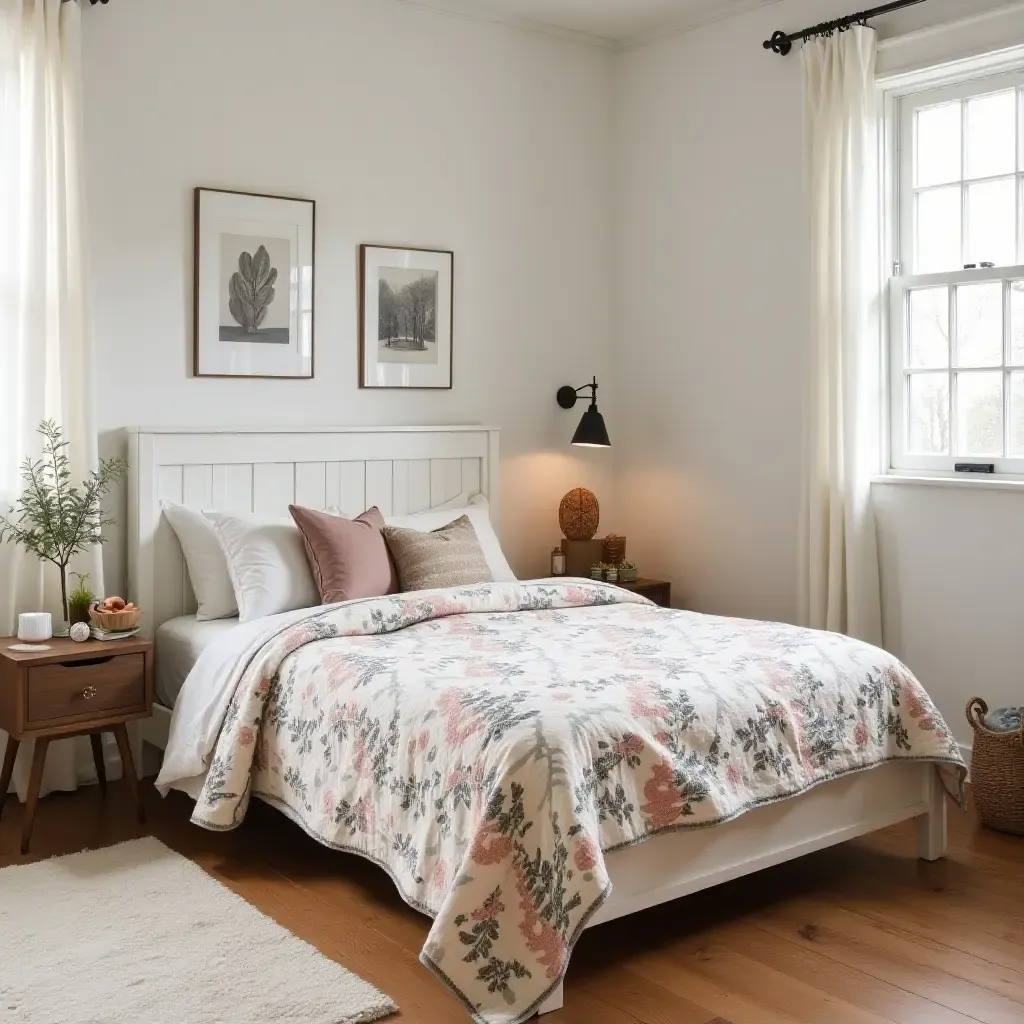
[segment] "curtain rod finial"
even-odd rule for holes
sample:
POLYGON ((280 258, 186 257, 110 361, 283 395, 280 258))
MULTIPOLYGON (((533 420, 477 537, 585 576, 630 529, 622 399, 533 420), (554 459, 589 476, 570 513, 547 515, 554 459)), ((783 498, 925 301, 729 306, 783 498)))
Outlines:
POLYGON ((772 34, 771 38, 763 42, 763 48, 784 56, 788 55, 792 48, 792 43, 786 33, 778 29, 772 34))

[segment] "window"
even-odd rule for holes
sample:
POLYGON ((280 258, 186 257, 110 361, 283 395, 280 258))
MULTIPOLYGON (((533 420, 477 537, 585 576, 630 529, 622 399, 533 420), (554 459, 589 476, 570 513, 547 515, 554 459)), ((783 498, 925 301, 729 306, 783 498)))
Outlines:
POLYGON ((894 121, 898 132, 895 190, 898 212, 890 307, 891 462, 894 469, 952 471, 957 461, 995 462, 996 472, 1024 474, 1024 132, 1024 72, 989 76, 899 98, 894 121))

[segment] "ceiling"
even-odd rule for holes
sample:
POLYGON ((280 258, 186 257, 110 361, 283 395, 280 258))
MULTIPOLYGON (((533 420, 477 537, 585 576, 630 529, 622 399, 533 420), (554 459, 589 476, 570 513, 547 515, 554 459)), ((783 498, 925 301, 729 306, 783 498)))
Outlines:
POLYGON ((646 39, 665 31, 682 30, 730 17, 780 0, 411 0, 420 4, 521 24, 578 34, 615 45, 622 45, 646 39))

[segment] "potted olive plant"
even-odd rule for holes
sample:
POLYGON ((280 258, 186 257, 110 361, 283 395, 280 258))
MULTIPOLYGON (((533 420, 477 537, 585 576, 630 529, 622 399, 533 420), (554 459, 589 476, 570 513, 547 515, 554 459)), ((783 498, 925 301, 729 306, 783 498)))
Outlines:
POLYGON ((72 484, 69 458, 67 452, 70 442, 63 440, 61 430, 54 421, 44 421, 37 430, 45 439, 42 456, 38 461, 27 457, 19 468, 26 487, 21 496, 5 515, 0 515, 0 541, 13 541, 30 553, 57 566, 60 572, 63 618, 70 621, 67 581, 68 566, 72 558, 96 544, 104 543, 103 528, 115 522, 105 516, 102 503, 113 484, 125 476, 128 464, 121 458, 101 459, 98 466, 78 487, 72 484))

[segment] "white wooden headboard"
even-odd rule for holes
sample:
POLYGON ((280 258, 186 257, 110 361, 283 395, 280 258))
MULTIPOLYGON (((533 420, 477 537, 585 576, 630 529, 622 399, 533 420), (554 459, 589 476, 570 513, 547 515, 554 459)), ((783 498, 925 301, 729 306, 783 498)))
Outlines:
POLYGON ((465 491, 487 495, 496 530, 499 516, 498 485, 498 429, 480 426, 427 426, 421 427, 261 428, 128 428, 129 489, 128 494, 128 553, 129 597, 143 609, 143 632, 150 637, 158 626, 174 616, 194 613, 196 604, 177 537, 161 513, 161 501, 166 499, 199 509, 246 512, 286 518, 290 502, 318 509, 334 506, 353 516, 376 504, 385 515, 400 515, 429 509, 465 491))

